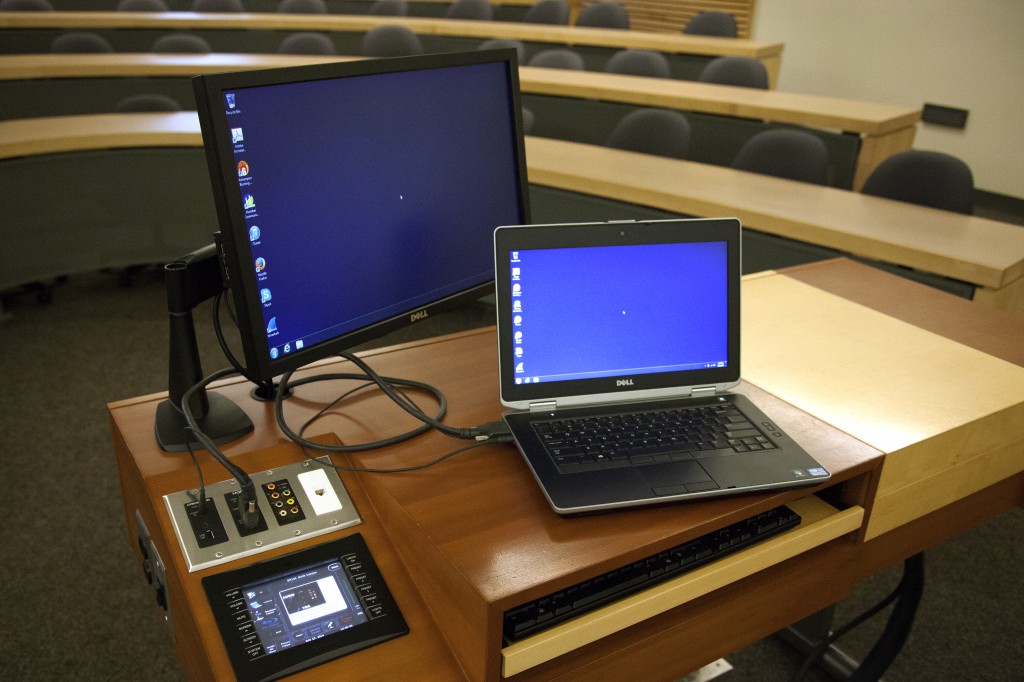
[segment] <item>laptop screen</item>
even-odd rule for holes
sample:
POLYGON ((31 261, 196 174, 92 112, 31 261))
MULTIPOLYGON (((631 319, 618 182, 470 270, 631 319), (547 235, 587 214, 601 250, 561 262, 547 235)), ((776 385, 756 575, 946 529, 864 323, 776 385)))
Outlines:
POLYGON ((738 337, 739 227, 736 221, 675 220, 644 223, 501 228, 495 235, 500 348, 503 400, 588 402, 594 394, 614 394, 616 398, 634 391, 656 390, 666 396, 685 393, 691 385, 733 383, 738 377, 738 337))

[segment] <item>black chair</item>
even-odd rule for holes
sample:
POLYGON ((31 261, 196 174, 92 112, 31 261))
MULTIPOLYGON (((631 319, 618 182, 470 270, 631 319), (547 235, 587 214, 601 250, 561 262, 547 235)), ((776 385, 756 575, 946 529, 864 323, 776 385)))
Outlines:
POLYGON ((122 113, 178 112, 182 110, 181 105, 176 100, 169 96, 161 94, 139 94, 127 97, 119 101, 115 106, 115 112, 122 113))
POLYGON ((450 5, 445 14, 446 18, 455 19, 477 20, 488 21, 493 20, 494 9, 489 0, 457 0, 450 5))
POLYGON ((862 193, 965 214, 973 214, 973 200, 974 190, 973 175, 968 165, 956 157, 940 152, 916 150, 910 150, 892 155, 879 164, 869 175, 862 189, 862 193))
POLYGON ((729 56, 714 58, 704 67, 698 77, 699 82, 763 89, 768 89, 769 83, 767 70, 763 63, 756 59, 742 56, 729 56))
POLYGON ((531 110, 523 106, 521 109, 523 129, 523 134, 530 134, 535 124, 535 115, 531 110))
POLYGON ((662 78, 671 78, 670 63, 662 53, 650 50, 628 48, 619 51, 612 55, 606 65, 605 71, 610 73, 662 78))
POLYGON ((514 48, 517 52, 518 63, 522 64, 526 63, 526 45, 521 40, 496 38, 485 41, 479 46, 479 50, 514 48))
POLYGON ((563 0, 540 0, 530 7, 525 14, 522 20, 525 23, 535 23, 559 25, 568 25, 569 15, 570 12, 568 3, 563 0))
POLYGON ((241 0, 193 0, 192 7, 192 12, 212 12, 217 13, 246 12, 241 0))
POLYGON ((816 184, 825 185, 828 181, 828 150, 821 138, 807 131, 791 129, 773 129, 757 133, 744 144, 730 165, 736 169, 816 184))
POLYGON ((528 65, 532 67, 551 68, 555 68, 571 70, 585 70, 584 60, 579 54, 568 48, 549 48, 551 49, 542 50, 529 59, 528 65))
POLYGON ((652 108, 642 108, 629 113, 620 120, 613 130, 607 141, 607 146, 630 151, 681 159, 687 158, 689 148, 691 132, 690 124, 684 115, 678 111, 652 108))
POLYGON ((212 51, 208 42, 200 36, 186 33, 172 33, 160 37, 154 42, 151 51, 155 53, 207 54, 212 51))
POLYGON ((619 29, 630 29, 629 11, 621 4, 614 2, 599 2, 585 7, 578 14, 575 24, 577 26, 619 29))
POLYGON ((404 0, 379 0, 370 6, 369 14, 373 16, 408 16, 408 3, 404 0))
POLYGON ((282 41, 278 49, 278 54, 294 54, 331 56, 337 54, 337 48, 328 35, 314 32, 298 32, 286 36, 282 41))
POLYGON ((55 11, 54 6, 47 0, 0 0, 0 11, 10 11, 14 12, 29 11, 55 11))
POLYGON ((127 12, 127 11, 150 12, 164 12, 169 11, 168 5, 162 0, 121 0, 117 7, 117 11, 127 12))
POLYGON ((382 25, 370 29, 364 36, 359 49, 359 55, 367 57, 391 57, 423 54, 425 51, 419 38, 412 30, 404 26, 394 25, 382 25))
POLYGON ((734 16, 728 13, 707 11, 699 13, 690 19, 682 32, 686 34, 736 38, 738 31, 734 16))
POLYGON ((81 54, 94 53, 114 53, 114 48, 106 39, 98 34, 86 32, 69 32, 56 36, 51 44, 51 53, 81 54))
POLYGON ((326 3, 322 0, 282 0, 278 6, 277 11, 281 13, 308 14, 324 14, 328 13, 326 3))

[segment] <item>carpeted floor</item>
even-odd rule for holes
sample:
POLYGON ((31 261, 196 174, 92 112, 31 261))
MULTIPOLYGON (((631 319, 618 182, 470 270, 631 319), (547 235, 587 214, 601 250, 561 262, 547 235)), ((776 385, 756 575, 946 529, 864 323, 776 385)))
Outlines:
MULTIPOLYGON (((140 272, 131 288, 117 288, 113 274, 81 275, 56 289, 50 305, 39 305, 30 294, 6 300, 7 319, 0 321, 0 404, 6 522, 0 528, 0 599, 6 616, 0 621, 0 664, 4 680, 147 680, 151 682, 182 679, 173 650, 150 591, 130 551, 122 515, 118 477, 112 452, 105 406, 111 401, 166 389, 166 320, 162 276, 157 269, 140 272)), ((927 588, 910 641, 886 676, 886 680, 963 680, 1010 681, 1024 679, 1024 510, 1018 508, 926 553, 927 588)), ((719 678, 727 682, 786 680, 800 663, 800 656, 772 637, 728 657, 735 669, 719 678)), ((898 568, 874 576, 836 609, 839 624, 886 595, 899 579, 898 568)), ((440 319, 430 331, 443 332, 490 323, 491 308, 478 303, 440 319)), ((204 366, 208 372, 223 366, 205 309, 197 315, 204 366)), ((846 652, 858 658, 866 654, 883 623, 871 621, 839 643, 846 652)), ((815 671, 806 680, 827 679, 815 671)))

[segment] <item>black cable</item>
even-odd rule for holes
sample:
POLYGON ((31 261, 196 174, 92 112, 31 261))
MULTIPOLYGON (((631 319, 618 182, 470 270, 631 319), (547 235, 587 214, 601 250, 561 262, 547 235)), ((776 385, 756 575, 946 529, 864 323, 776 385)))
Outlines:
POLYGON ((186 448, 195 467, 199 483, 198 488, 199 496, 197 502, 197 513, 201 516, 205 514, 205 486, 204 479, 199 462, 193 449, 191 440, 186 440, 186 448))
POLYGON ((901 581, 901 593, 883 632, 871 650, 850 678, 850 682, 873 682, 880 679, 902 649, 911 630, 924 587, 924 553, 917 553, 904 561, 904 575, 901 581))
POLYGON ((510 442, 510 439, 505 439, 501 437, 496 437, 491 439, 474 442, 438 457, 424 464, 393 468, 356 467, 339 465, 329 461, 324 463, 314 455, 308 452, 305 446, 300 444, 300 448, 304 457, 321 465, 330 467, 336 470, 349 472, 387 474, 420 471, 434 466, 455 456, 476 448, 503 443, 510 442))
MULTIPOLYGON (((914 562, 920 557, 919 561, 923 562, 923 555, 919 554, 907 559, 904 565, 904 573, 899 583, 886 597, 851 620, 817 643, 808 654, 801 666, 791 678, 791 682, 799 682, 812 666, 816 664, 832 644, 849 632, 878 613, 898 599, 907 603, 905 598, 908 594, 916 612, 916 605, 920 598, 920 583, 914 562)), ((850 680, 869 680, 878 678, 858 676, 863 668, 865 673, 876 670, 876 664, 871 664, 865 667, 875 650, 874 648, 871 653, 852 675, 850 680)), ((879 678, 900 650, 896 648, 883 669, 877 672, 879 678)), ((887 638, 884 632, 875 648, 877 648, 887 638)), ((890 616, 890 626, 894 619, 890 616)), ((898 602, 893 615, 899 607, 898 602)), ((912 621, 913 612, 909 615, 912 621)))

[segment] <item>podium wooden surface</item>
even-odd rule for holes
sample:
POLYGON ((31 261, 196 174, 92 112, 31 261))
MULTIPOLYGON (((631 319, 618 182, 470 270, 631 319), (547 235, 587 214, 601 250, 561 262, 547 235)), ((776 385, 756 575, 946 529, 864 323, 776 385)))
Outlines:
MULTIPOLYGON (((298 679, 379 679, 383 671, 430 679, 586 679, 595 676, 672 680, 843 598, 857 581, 1024 501, 1024 321, 849 261, 835 260, 744 279, 744 392, 835 474, 832 481, 816 489, 739 496, 572 518, 553 514, 513 446, 489 446, 469 451, 431 469, 409 474, 341 474, 365 522, 352 530, 363 533, 412 628, 408 636, 301 673, 298 679), (800 528, 516 644, 503 646, 500 635, 502 611, 784 503, 795 505, 806 518, 800 528)), ((190 679, 230 679, 230 671, 198 582, 206 572, 224 570, 233 564, 188 574, 160 497, 194 485, 195 473, 187 455, 159 452, 153 437, 153 414, 162 394, 110 404, 110 419, 129 529, 138 511, 167 565, 169 600, 177 653, 190 679)), ((494 329, 484 329, 368 352, 365 357, 377 371, 436 384, 450 399, 449 424, 472 426, 498 417, 494 329)), ((231 380, 217 387, 252 416, 256 431, 225 449, 232 461, 253 472, 299 458, 272 420, 272 407, 251 401, 245 382, 231 380)), ((355 443, 397 432, 409 419, 374 393, 364 393, 312 428, 323 437, 355 443)), ((434 432, 399 446, 335 461, 385 468, 423 463, 460 445, 434 432)), ((285 409, 289 423, 299 423, 345 388, 321 383, 301 388, 285 409)), ((227 479, 207 457, 201 460, 207 481, 227 479)), ((304 372, 334 371, 345 363, 325 362, 304 372)))

